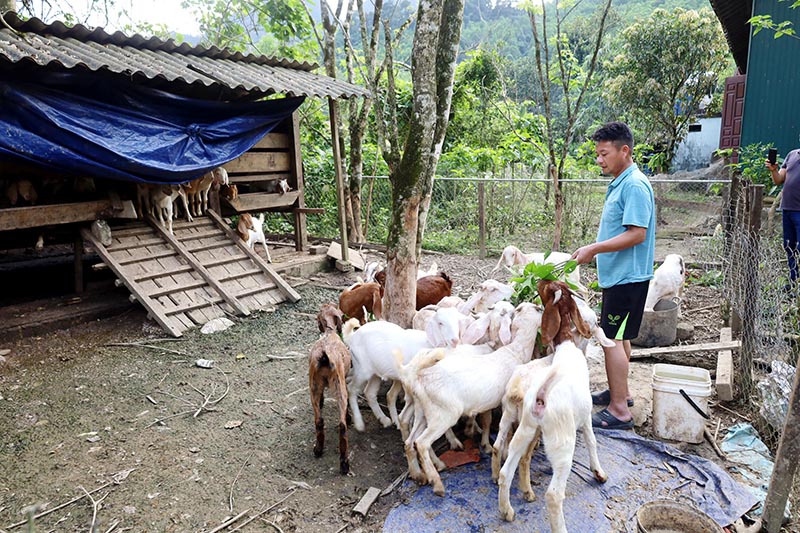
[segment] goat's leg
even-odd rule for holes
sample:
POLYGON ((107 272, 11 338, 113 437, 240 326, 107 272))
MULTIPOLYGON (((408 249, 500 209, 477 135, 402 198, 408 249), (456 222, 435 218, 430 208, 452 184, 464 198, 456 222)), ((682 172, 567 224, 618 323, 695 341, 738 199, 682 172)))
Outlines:
POLYGON ((500 471, 498 482, 499 486, 498 495, 499 510, 502 518, 507 521, 513 521, 515 513, 510 503, 510 486, 520 461, 523 455, 528 449, 535 436, 536 431, 535 427, 522 423, 517 429, 509 445, 509 450, 508 457, 500 471))
POLYGON ((192 222, 193 220, 191 213, 189 209, 187 196, 184 190, 180 189, 178 192, 178 196, 181 198, 183 207, 184 207, 186 214, 186 218, 188 222, 192 222))
POLYGON ((445 433, 445 437, 449 444, 451 450, 463 450, 464 446, 462 442, 458 439, 452 429, 453 428, 448 428, 445 433))
POLYGON ((410 426, 413 420, 414 414, 414 406, 412 397, 406 393, 405 399, 406 403, 399 415, 399 428, 403 442, 407 439, 410 433, 410 426))
POLYGON ((445 433, 446 429, 450 427, 458 421, 458 413, 453 416, 447 416, 450 414, 439 410, 437 419, 434 421, 426 417, 427 423, 427 427, 420 437, 415 441, 418 457, 422 464, 422 467, 434 493, 439 496, 444 496, 445 492, 444 487, 438 472, 431 459, 432 447, 433 442, 445 433))
POLYGON ((547 455, 551 462, 553 470, 553 477, 546 493, 546 498, 549 520, 552 533, 568 533, 563 513, 563 503, 568 476, 570 472, 575 445, 575 437, 572 433, 571 439, 556 450, 547 447, 547 455))
POLYGON ((397 399, 402 388, 402 383, 398 380, 394 380, 391 387, 387 393, 386 399, 391 420, 395 425, 397 429, 400 429, 400 423, 396 405, 397 399))
POLYGON ((266 239, 263 229, 260 235, 261 242, 264 248, 268 264, 272 262, 268 246, 267 245, 266 239))
POLYGON ((348 474, 350 470, 349 457, 349 450, 347 430, 347 389, 341 378, 337 390, 337 395, 339 410, 339 443, 340 465, 340 472, 343 474, 348 474))
POLYGON ((424 414, 422 410, 418 408, 414 408, 413 413, 414 414, 413 425, 408 436, 404 441, 404 449, 408 465, 409 473, 409 477, 421 484, 427 484, 427 479, 420 466, 417 453, 414 445, 415 441, 422 433, 426 427, 424 414))
POLYGON ((489 410, 479 414, 478 417, 482 433, 480 446, 484 454, 492 454, 492 447, 490 441, 490 429, 492 417, 492 412, 489 410))
POLYGON ((440 459, 438 457, 435 452, 433 448, 429 449, 430 458, 432 462, 436 468, 437 472, 441 472, 447 468, 446 464, 440 459))
POLYGON ((592 428, 591 417, 587 417, 587 418, 583 425, 583 434, 589 454, 590 462, 590 466, 595 477, 599 482, 604 483, 607 481, 608 477, 604 471, 599 461, 597 450, 597 443, 595 435, 592 428))
POLYGON ((502 459, 508 447, 508 442, 512 434, 511 429, 516 417, 510 408, 504 409, 500 422, 496 439, 492 451, 492 480, 497 483, 500 471, 502 459))
POLYGON ((468 417, 464 427, 464 434, 467 436, 472 437, 480 432, 480 428, 476 421, 474 416, 468 417))
POLYGON ((366 386, 364 392, 370 407, 375 416, 384 428, 392 424, 392 420, 384 414, 377 400, 377 395, 381 381, 378 376, 372 376, 366 386))
POLYGON ((322 416, 322 412, 324 400, 323 394, 324 386, 319 379, 310 379, 310 390, 311 402, 314 415, 316 438, 314 449, 314 453, 315 457, 319 457, 323 454, 325 434, 324 433, 324 420, 322 416))
POLYGON ((349 402, 352 418, 353 426, 357 431, 362 432, 364 431, 365 427, 361 413, 358 404, 358 393, 364 388, 364 382, 355 378, 353 378, 348 385, 348 390, 349 402))
POLYGON ((519 469, 519 488, 527 501, 531 502, 535 501, 536 498, 531 486, 530 468, 532 457, 539 444, 541 435, 541 426, 536 429, 535 436, 528 447, 520 462, 519 469))

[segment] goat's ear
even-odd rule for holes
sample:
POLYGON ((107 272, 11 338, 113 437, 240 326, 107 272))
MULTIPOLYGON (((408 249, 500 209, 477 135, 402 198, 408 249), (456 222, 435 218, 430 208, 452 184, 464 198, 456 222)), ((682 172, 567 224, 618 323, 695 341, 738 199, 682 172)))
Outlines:
POLYGON ((317 316, 317 320, 318 326, 320 333, 324 333, 326 330, 327 321, 326 321, 325 317, 321 311, 317 316))
POLYGON ((583 318, 578 307, 573 298, 569 297, 565 300, 564 304, 569 306, 569 310, 571 318, 578 332, 585 338, 591 337, 591 331, 590 327, 583 318))
POLYGON ((462 335, 461 340, 463 344, 473 344, 483 337, 488 331, 490 323, 490 318, 488 314, 484 314, 466 328, 466 329, 462 335))
POLYGON ((428 322, 425 330, 429 343, 434 347, 440 346, 445 344, 444 340, 439 327, 437 323, 434 319, 436 317, 432 317, 428 322))
POLYGON ((382 288, 377 291, 373 292, 372 312, 376 320, 382 320, 382 295, 383 293, 382 288))
POLYGON ((509 313, 501 317, 500 322, 499 333, 498 335, 501 343, 504 345, 510 344, 512 340, 511 327, 512 321, 512 317, 509 313))
POLYGON ((542 316, 541 332, 542 344, 546 346, 552 343, 553 340, 559 331, 561 326, 561 318, 558 307, 548 303, 545 306, 542 316))
POLYGON ((337 309, 336 313, 334 315, 334 320, 337 332, 340 334, 342 333, 343 321, 343 313, 339 310, 337 309))

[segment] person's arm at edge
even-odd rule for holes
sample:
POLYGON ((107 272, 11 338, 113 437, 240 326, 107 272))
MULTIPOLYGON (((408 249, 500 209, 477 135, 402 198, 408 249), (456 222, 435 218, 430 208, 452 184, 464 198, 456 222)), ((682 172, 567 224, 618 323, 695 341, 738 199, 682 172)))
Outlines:
POLYGON ((772 180, 775 185, 779 185, 784 183, 786 175, 786 168, 779 168, 778 164, 771 164, 767 159, 766 165, 770 172, 772 180))
POLYGON ((627 230, 616 236, 606 240, 594 243, 581 247, 570 257, 575 260, 580 264, 589 263, 597 254, 620 251, 638 245, 645 241, 647 233, 647 228, 636 226, 627 226, 627 230))

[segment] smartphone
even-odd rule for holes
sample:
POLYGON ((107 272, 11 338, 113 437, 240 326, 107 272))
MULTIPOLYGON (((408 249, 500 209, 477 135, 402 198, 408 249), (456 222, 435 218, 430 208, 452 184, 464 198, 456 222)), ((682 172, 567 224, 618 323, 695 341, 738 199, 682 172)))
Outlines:
POLYGON ((777 158, 777 149, 771 147, 768 151, 768 160, 770 164, 776 164, 777 158))

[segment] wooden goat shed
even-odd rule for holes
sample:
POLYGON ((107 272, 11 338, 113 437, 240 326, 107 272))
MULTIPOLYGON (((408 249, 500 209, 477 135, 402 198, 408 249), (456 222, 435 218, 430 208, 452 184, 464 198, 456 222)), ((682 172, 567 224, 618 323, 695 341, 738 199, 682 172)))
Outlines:
MULTIPOLYGON (((239 187, 239 197, 229 202, 212 193, 210 214, 190 224, 177 222, 174 237, 149 221, 123 225, 116 219, 135 219, 135 184, 102 172, 77 174, 69 169, 62 171, 0 146, 0 249, 32 246, 35 235, 58 234, 57 242, 75 242, 76 292, 81 288, 80 256, 86 238, 119 279, 156 319, 173 334, 228 312, 243 314, 276 302, 299 297, 266 262, 245 249, 223 221, 224 216, 263 211, 290 213, 294 224, 294 247, 298 252, 307 248, 306 214, 316 211, 306 207, 298 114, 296 110, 276 120, 269 132, 247 144, 249 148, 223 163, 232 183, 239 187), (88 229, 89 222, 100 219, 111 221, 115 242, 102 244, 88 229), (23 177, 42 189, 34 200, 17 195, 23 177), (266 192, 275 180, 287 180, 289 192, 266 192), (90 191, 78 186, 89 177, 92 184, 90 191), (153 268, 164 270, 164 277, 153 273, 153 268), (139 255, 145 263, 133 268, 139 255)), ((290 60, 252 55, 143 37, 57 23, 47 24, 35 18, 23 22, 13 12, 3 15, 9 26, 0 28, 0 80, 22 80, 26 83, 47 77, 63 84, 122 84, 220 105, 244 105, 280 95, 293 98, 320 97, 331 101, 368 95, 363 88, 312 73, 317 66, 290 60)), ((85 119, 95 125, 99 137, 113 125, 87 108, 85 119)), ((52 117, 30 113, 30 120, 49 121, 52 117)), ((104 163, 111 169, 116 164, 112 159, 104 163)), ((0 101, 0 120, 5 104, 0 101)))

